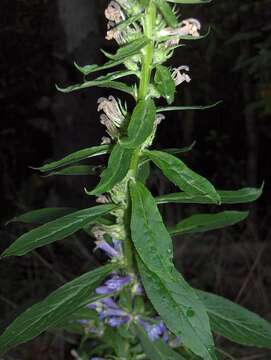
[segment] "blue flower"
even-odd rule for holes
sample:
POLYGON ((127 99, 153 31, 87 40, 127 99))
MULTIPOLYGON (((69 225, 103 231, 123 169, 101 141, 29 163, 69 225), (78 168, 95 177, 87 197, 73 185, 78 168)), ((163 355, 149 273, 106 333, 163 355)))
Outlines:
POLYGON ((96 293, 99 294, 103 295, 112 294, 121 290, 125 285, 129 284, 132 279, 130 275, 122 277, 118 275, 113 275, 113 276, 111 279, 107 280, 103 286, 99 287, 96 289, 96 293))
POLYGON ((146 322, 142 320, 140 320, 140 323, 143 327, 147 333, 149 337, 152 341, 155 341, 161 338, 163 338, 164 341, 168 341, 168 331, 163 321, 158 322, 160 323, 155 324, 151 324, 146 322))
POLYGON ((96 310, 99 316, 100 320, 102 320, 106 323, 111 327, 118 327, 129 322, 131 318, 131 316, 121 309, 119 307, 112 298, 106 298, 97 302, 87 305, 87 307, 91 308, 96 310))
POLYGON ((117 240, 113 239, 113 246, 112 246, 104 240, 99 240, 95 242, 96 245, 96 249, 99 249, 105 252, 106 254, 107 255, 112 258, 121 257, 122 255, 122 251, 121 242, 117 240))

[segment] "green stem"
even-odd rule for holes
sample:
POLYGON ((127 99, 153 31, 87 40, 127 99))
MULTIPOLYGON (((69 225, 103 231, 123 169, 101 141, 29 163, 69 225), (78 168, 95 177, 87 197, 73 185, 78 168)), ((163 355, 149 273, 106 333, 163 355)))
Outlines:
POLYGON ((145 13, 144 30, 144 34, 151 42, 144 48, 143 53, 142 67, 140 79, 140 82, 138 98, 143 100, 148 94, 149 87, 150 83, 152 69, 153 55, 154 50, 153 37, 153 31, 155 26, 156 14, 156 8, 155 4, 151 1, 145 13))
MULTIPOLYGON (((144 35, 149 38, 150 42, 143 50, 142 66, 140 80, 139 88, 138 101, 145 98, 148 95, 151 78, 153 59, 154 46, 153 39, 153 32, 155 27, 156 15, 156 7, 152 0, 150 0, 150 5, 145 9, 144 30, 144 35)), ((124 223, 126 230, 127 236, 126 240, 124 244, 124 254, 125 262, 128 272, 133 272, 134 268, 134 262, 133 245, 131 240, 130 231, 131 207, 128 187, 127 190, 127 208, 124 215, 124 223)), ((137 173, 140 157, 141 149, 139 148, 135 150, 135 151, 131 161, 130 170, 130 174, 135 178, 137 173)))

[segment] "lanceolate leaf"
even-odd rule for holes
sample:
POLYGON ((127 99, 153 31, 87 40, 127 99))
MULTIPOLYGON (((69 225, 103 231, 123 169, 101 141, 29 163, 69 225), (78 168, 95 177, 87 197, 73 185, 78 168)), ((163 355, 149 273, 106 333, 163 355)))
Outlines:
POLYGON ((51 172, 43 177, 45 177, 56 176, 54 175, 61 176, 73 176, 92 175, 96 175, 99 171, 100 170, 101 172, 101 166, 81 165, 77 165, 73 166, 67 167, 66 168, 51 172))
POLYGON ((175 269, 172 260, 172 245, 170 237, 166 229, 156 205, 155 200, 143 184, 137 183, 130 183, 130 190, 132 202, 131 227, 131 232, 132 240, 139 256, 138 261, 139 269, 146 292, 153 305, 172 332, 177 336, 181 335, 183 344, 199 356, 209 360, 216 358, 213 352, 213 343, 207 315, 204 308, 192 289, 175 269))
POLYGON ((113 73, 103 76, 97 78, 97 79, 90 81, 85 81, 82 83, 77 84, 62 88, 56 85, 57 90, 63 93, 68 93, 79 90, 92 87, 98 87, 111 88, 122 91, 131 95, 134 96, 134 91, 132 88, 125 84, 115 80, 125 77, 129 75, 134 75, 134 71, 119 71, 114 73, 113 73))
POLYGON ((95 294, 95 289, 112 270, 114 270, 114 265, 110 264, 99 268, 93 271, 89 272, 66 284, 51 294, 43 301, 31 307, 17 318, 5 331, 0 338, 0 353, 3 354, 13 347, 31 340, 50 328, 53 328, 66 319, 76 311, 89 303, 95 302, 100 297, 95 294))
POLYGON ((44 209, 39 209, 31 211, 15 217, 7 222, 7 224, 15 222, 19 222, 27 224, 42 224, 56 219, 62 216, 64 216, 71 213, 75 211, 75 209, 71 208, 42 208, 44 209))
MULTIPOLYGON (((245 188, 238 190, 233 191, 217 190, 218 193, 221 198, 221 204, 235 204, 248 203, 256 201, 262 194, 263 187, 259 188, 245 188)), ((206 196, 190 195, 181 191, 180 193, 173 193, 160 196, 156 198, 157 204, 174 203, 190 203, 207 204, 211 204, 213 201, 206 196)))
MULTIPOLYGON (((172 155, 177 155, 189 152, 193 149, 196 143, 195 140, 192 144, 186 147, 180 148, 173 148, 163 149, 163 152, 165 152, 172 155)), ((149 162, 150 160, 147 156, 143 156, 140 163, 140 166, 144 164, 149 162)), ((187 193, 186 196, 188 196, 187 193)))
POLYGON ((171 104, 174 100, 176 88, 175 83, 168 68, 165 66, 161 65, 157 65, 156 69, 155 80, 155 84, 160 94, 167 100, 168 104, 171 104))
POLYGON ((151 194, 144 185, 138 182, 134 183, 130 182, 130 190, 132 203, 131 226, 131 232, 132 240, 142 261, 154 272, 166 277, 173 267, 172 258, 172 242, 170 237, 164 224, 154 199, 151 194))
POLYGON ((94 190, 86 193, 89 195, 98 195, 104 192, 111 190, 113 186, 117 184, 118 182, 122 181, 127 174, 129 169, 131 160, 133 153, 131 149, 124 148, 121 144, 116 144, 112 151, 109 159, 108 166, 101 174, 101 179, 99 183, 94 190))
POLYGON ((154 123, 156 115, 156 111, 155 106, 153 100, 149 98, 150 99, 139 101, 131 117, 128 129, 128 139, 121 142, 126 147, 135 148, 144 143, 153 132, 154 127, 154 123))
POLYGON ((36 248, 46 245, 65 238, 73 234, 95 219, 112 211, 117 206, 109 204, 101 205, 86 209, 77 211, 52 221, 32 230, 18 238, 2 255, 2 257, 13 256, 11 255, 21 256, 36 248))
POLYGON ((222 103, 222 101, 219 101, 215 103, 210 105, 204 106, 177 106, 165 107, 161 107, 157 108, 157 113, 163 112, 174 111, 178 111, 195 110, 203 110, 210 109, 217 106, 218 105, 222 103))
POLYGON ((197 214, 190 217, 182 221, 175 226, 173 228, 169 229, 169 233, 173 236, 194 233, 199 233, 217 229, 225 228, 226 227, 231 226, 240 222, 247 218, 249 212, 229 211, 225 211, 217 214, 197 214))
POLYGON ((102 155, 110 153, 111 149, 111 145, 101 145, 99 146, 93 147, 80 150, 73 153, 67 156, 60 160, 52 162, 53 163, 46 164, 41 167, 37 168, 36 168, 31 167, 36 170, 38 170, 42 172, 47 172, 75 163, 79 162, 88 158, 102 155))
POLYGON ((196 292, 204 304, 209 314, 211 325, 213 331, 234 342, 248 346, 271 348, 271 324, 256 314, 226 299, 219 296, 201 291, 196 292))
POLYGON ((141 326, 136 323, 134 326, 137 335, 140 340, 143 349, 149 360, 185 360, 182 356, 174 351, 165 343, 161 340, 155 341, 151 341, 145 331, 141 326))
POLYGON ((166 324, 170 331, 181 338, 183 345, 201 358, 207 360, 215 360, 216 358, 213 341, 210 328, 208 316, 205 308, 194 291, 185 281, 179 273, 174 268, 170 277, 166 280, 160 277, 155 273, 148 269, 138 257, 138 265, 144 287, 149 298, 156 310, 166 324))
POLYGON ((111 60, 106 63, 105 64, 100 66, 98 65, 89 65, 82 67, 76 64, 75 65, 76 67, 82 74, 87 75, 94 72, 114 67, 124 62, 124 61, 132 56, 137 55, 140 51, 142 49, 148 44, 150 40, 145 37, 141 37, 143 38, 138 39, 131 43, 119 49, 115 55, 111 55, 111 60))
POLYGON ((174 12, 170 6, 169 6, 165 0, 155 0, 156 4, 157 4, 158 8, 164 17, 166 21, 169 26, 174 28, 177 27, 178 23, 178 20, 174 12))
POLYGON ((216 191, 214 187, 208 180, 201 176, 196 173, 190 169, 179 159, 171 155, 164 152, 158 151, 150 151, 146 150, 145 153, 162 171, 165 176, 176 185, 186 193, 190 195, 202 195, 206 196, 214 203, 220 203, 221 200, 219 195, 216 191))

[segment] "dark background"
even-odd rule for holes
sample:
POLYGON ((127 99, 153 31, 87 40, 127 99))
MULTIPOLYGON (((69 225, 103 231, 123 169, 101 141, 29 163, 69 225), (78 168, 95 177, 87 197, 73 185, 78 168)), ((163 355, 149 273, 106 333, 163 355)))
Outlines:
MULTIPOLYGON (((192 83, 179 86, 176 103, 183 105, 207 105, 222 99, 223 104, 214 109, 203 112, 185 112, 170 114, 159 128, 156 147, 182 147, 198 141, 193 151, 184 155, 184 159, 192 168, 212 180, 218 189, 235 189, 245 186, 260 186, 265 179, 264 196, 252 207, 249 220, 231 229, 175 240, 177 265, 191 283, 195 286, 219 293, 271 319, 271 291, 270 231, 271 211, 269 206, 270 192, 271 83, 270 79, 271 57, 271 0, 217 0, 211 5, 180 8, 183 17, 198 17, 207 29, 208 23, 213 27, 209 37, 179 49, 171 62, 172 66, 191 65, 192 83)), ((0 212, 0 248, 1 252, 20 234, 29 228, 22 225, 3 226, 5 222, 15 215, 40 207, 67 206, 82 208, 89 205, 91 199, 84 195, 83 186, 91 187, 98 180, 84 177, 71 178, 57 177, 43 178, 29 168, 60 157, 81 148, 99 144, 104 131, 96 111, 98 97, 111 94, 101 89, 90 89, 67 95, 57 93, 53 84, 72 84, 82 79, 71 63, 75 60, 80 64, 102 63, 104 58, 99 49, 115 50, 115 44, 104 39, 106 25, 103 13, 107 0, 0 0, 0 172, 1 201, 0 212)), ((9 321, 34 302, 43 298, 52 290, 98 263, 92 255, 92 242, 81 233, 70 239, 39 250, 23 258, 11 258, 0 262, 0 329, 4 328, 9 321)), ((6 359, 67 359, 75 338, 64 339, 62 335, 47 334, 11 353, 6 359)), ((261 350, 236 347, 219 338, 218 343, 239 360, 270 359, 270 354, 261 350)), ((195 212, 205 212, 216 209, 197 206, 179 206, 162 207, 166 220, 170 225, 195 212)), ((156 195, 173 190, 158 171, 154 171, 149 186, 156 195)))

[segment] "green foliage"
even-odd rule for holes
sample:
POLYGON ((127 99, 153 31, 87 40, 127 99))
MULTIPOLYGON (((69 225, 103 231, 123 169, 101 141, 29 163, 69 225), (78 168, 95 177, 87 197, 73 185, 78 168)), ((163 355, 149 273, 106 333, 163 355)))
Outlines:
POLYGON ((190 169, 179 159, 171 155, 164 152, 158 151, 147 151, 146 149, 145 153, 162 171, 165 176, 172 182, 182 190, 186 193, 190 195, 203 195, 210 199, 214 203, 218 204, 222 202, 219 195, 212 184, 208 180, 201 176, 196 173, 190 169))
POLYGON ((271 324, 252 312, 226 299, 219 296, 201 291, 196 291, 205 306, 209 314, 211 325, 213 331, 232 341, 242 345, 260 347, 271 348, 271 324))
POLYGON ((111 212, 117 207, 114 205, 101 205, 98 206, 78 211, 52 221, 32 230, 18 238, 2 255, 2 257, 13 256, 13 255, 20 256, 24 255, 33 250, 39 247, 47 245, 59 240, 61 240, 73 234, 88 224, 89 224, 103 215, 111 212))
POLYGON ((225 211, 220 213, 214 214, 200 214, 194 215, 182 221, 172 228, 168 230, 172 236, 187 234, 194 233, 199 233, 217 229, 225 228, 226 227, 231 226, 240 222, 247 218, 249 212, 231 211, 225 211))
POLYGON ((91 302, 98 300, 101 297, 94 293, 95 288, 114 268, 114 266, 110 264, 85 274, 66 284, 51 294, 43 301, 36 304, 20 315, 6 330, 0 338, 0 354, 4 354, 6 351, 15 346, 30 340, 47 330, 55 327, 64 320, 70 318, 78 309, 91 302))
POLYGON ((134 360, 147 358, 151 360, 167 359, 172 360, 192 359, 217 360, 212 331, 234 342, 244 345, 271 348, 271 325, 253 313, 221 297, 193 289, 176 269, 173 262, 173 249, 171 236, 198 233, 223 228, 244 220, 249 214, 245 211, 222 211, 214 213, 195 214, 167 230, 157 205, 170 203, 185 204, 245 204, 256 200, 262 195, 262 188, 245 188, 235 191, 217 190, 209 180, 193 171, 176 156, 193 149, 194 144, 185 148, 172 148, 159 151, 151 148, 163 116, 167 111, 205 110, 216 106, 219 102, 205 106, 183 106, 174 105, 176 86, 191 80, 187 74, 182 74, 182 67, 173 70, 164 64, 173 54, 175 49, 184 45, 182 40, 199 40, 209 34, 200 35, 201 25, 195 18, 180 20, 174 4, 192 5, 209 3, 209 0, 118 0, 110 3, 105 13, 109 21, 106 39, 115 39, 120 46, 115 55, 102 51, 109 60, 103 65, 75 66, 83 77, 82 82, 65 88, 56 87, 60 92, 67 93, 96 86, 115 89, 133 96, 134 107, 112 96, 99 99, 99 111, 103 111, 100 122, 105 126, 108 137, 103 138, 102 144, 77 151, 61 159, 36 168, 45 176, 100 175, 100 180, 97 186, 86 194, 98 196, 97 202, 104 204, 81 210, 66 208, 51 208, 35 210, 14 218, 10 222, 42 224, 21 236, 3 253, 2 257, 24 255, 32 250, 65 238, 82 229, 96 239, 96 246, 110 257, 109 263, 83 275, 65 285, 17 317, 0 337, 0 353, 6 353, 9 349, 32 339, 45 331, 65 330, 83 335, 76 358, 84 360, 94 355, 102 358, 134 360), (182 191, 164 195, 154 198, 145 184, 151 174, 151 162, 160 169, 165 177, 182 191), (83 160, 110 154, 106 165, 78 164, 83 160), (117 66, 122 68, 93 79, 88 78, 96 72, 111 69, 117 66), (131 76, 137 80, 131 85, 118 80, 131 76), (156 106, 163 98, 170 106, 156 106), (170 347, 177 342, 176 349, 170 347), (93 309, 86 308, 89 303, 93 309), (140 284, 146 292, 140 290, 140 284))

